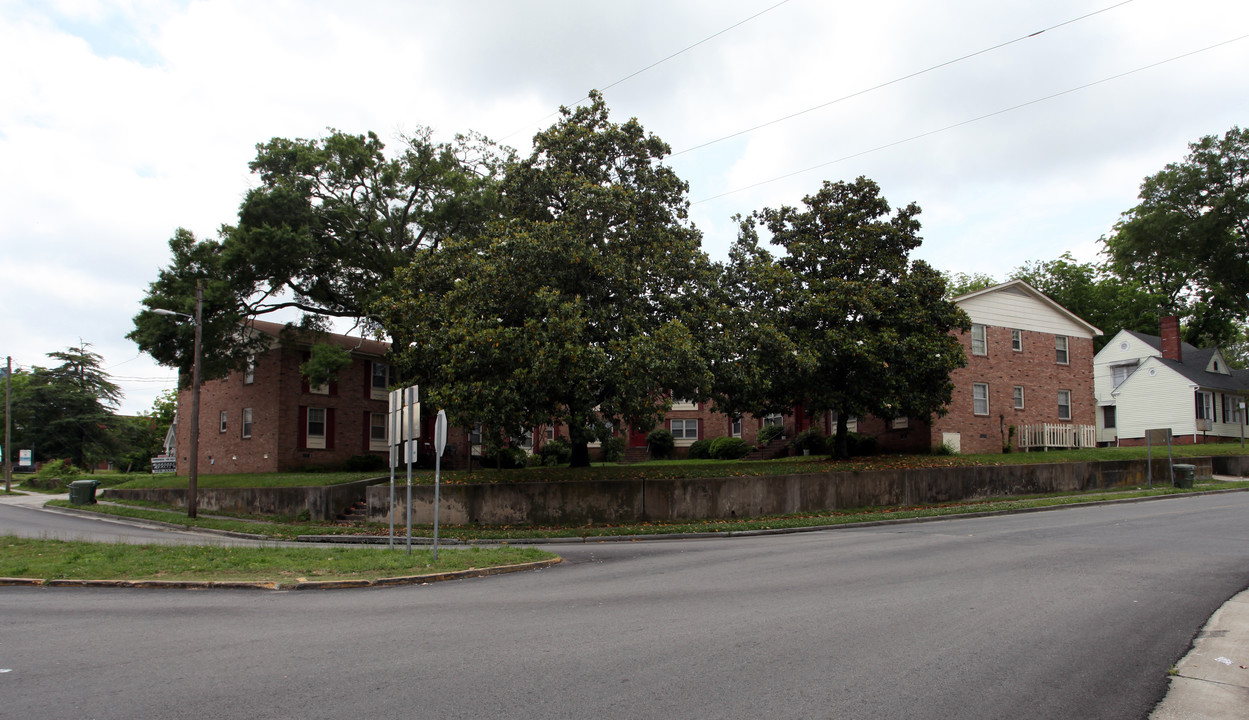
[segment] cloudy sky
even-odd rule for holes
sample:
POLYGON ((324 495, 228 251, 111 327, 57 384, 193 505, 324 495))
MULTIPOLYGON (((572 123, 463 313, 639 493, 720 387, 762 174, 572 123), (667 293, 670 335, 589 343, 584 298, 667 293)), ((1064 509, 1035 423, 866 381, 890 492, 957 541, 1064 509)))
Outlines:
POLYGON ((0 0, 0 353, 23 367, 52 364, 45 354, 87 341, 127 394, 121 410, 138 413, 176 379, 125 339, 148 284, 169 261, 167 241, 180 225, 206 237, 234 220, 241 197, 255 182, 246 169, 257 144, 273 137, 319 138, 328 127, 356 133, 372 130, 388 140, 425 125, 441 140, 471 129, 528 153, 533 132, 552 123, 556 110, 601 87, 616 120, 634 117, 673 147, 672 165, 690 184, 691 215, 712 258, 723 259, 735 233, 731 215, 798 202, 826 180, 875 179, 893 205, 920 204, 924 243, 916 255, 945 271, 986 273, 1002 279, 1018 265, 1070 252, 1083 261, 1096 259, 1100 238, 1135 201, 1141 178, 1184 156, 1189 142, 1249 121, 1249 3, 1244 0, 875 0, 638 0, 606 3, 583 0, 336 1, 330 0, 0 0))

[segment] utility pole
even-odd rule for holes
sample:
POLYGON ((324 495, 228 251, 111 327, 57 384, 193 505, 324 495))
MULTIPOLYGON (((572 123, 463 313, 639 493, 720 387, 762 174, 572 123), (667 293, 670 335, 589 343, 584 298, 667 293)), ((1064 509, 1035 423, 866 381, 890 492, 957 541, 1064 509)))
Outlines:
POLYGON ((11 492, 12 464, 11 431, 11 387, 12 359, 9 355, 6 359, 5 388, 5 434, 3 451, 4 455, 4 470, 5 490, 6 494, 11 492))

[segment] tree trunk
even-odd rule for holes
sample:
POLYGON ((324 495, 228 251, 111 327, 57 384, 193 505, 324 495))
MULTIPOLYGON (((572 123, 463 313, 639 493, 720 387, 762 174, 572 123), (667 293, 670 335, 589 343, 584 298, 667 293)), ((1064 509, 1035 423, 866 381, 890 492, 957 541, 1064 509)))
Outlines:
POLYGON ((591 466, 588 446, 588 442, 584 440, 578 440, 571 443, 571 452, 570 467, 574 468, 587 467, 591 466))
POLYGON ((848 418, 846 414, 842 412, 838 412, 836 432, 834 443, 833 457, 836 459, 846 459, 849 457, 848 448, 848 418))

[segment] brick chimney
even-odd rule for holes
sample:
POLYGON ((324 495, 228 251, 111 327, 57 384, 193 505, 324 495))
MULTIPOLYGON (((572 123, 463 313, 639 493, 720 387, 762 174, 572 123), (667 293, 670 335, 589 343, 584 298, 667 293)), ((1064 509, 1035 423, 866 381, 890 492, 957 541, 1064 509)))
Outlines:
POLYGON ((1182 362, 1182 352, 1178 316, 1163 316, 1161 320, 1161 345, 1162 357, 1182 362))

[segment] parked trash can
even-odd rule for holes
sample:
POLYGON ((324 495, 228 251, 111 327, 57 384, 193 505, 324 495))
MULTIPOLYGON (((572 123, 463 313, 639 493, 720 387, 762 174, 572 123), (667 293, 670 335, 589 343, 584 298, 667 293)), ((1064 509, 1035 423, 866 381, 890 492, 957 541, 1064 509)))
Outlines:
POLYGON ((96 504, 95 490, 100 483, 95 480, 78 480, 69 483, 69 501, 73 504, 96 504))
POLYGON ((1193 488, 1195 477, 1196 466, 1191 464, 1174 464, 1172 467, 1174 474, 1174 486, 1178 488, 1193 488))

